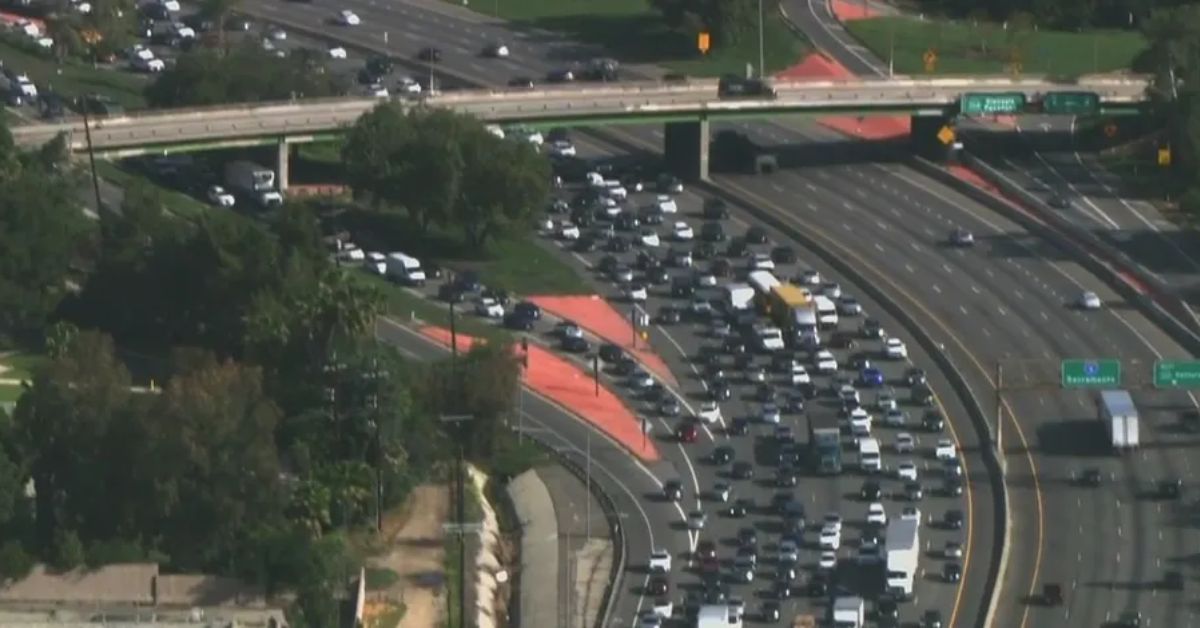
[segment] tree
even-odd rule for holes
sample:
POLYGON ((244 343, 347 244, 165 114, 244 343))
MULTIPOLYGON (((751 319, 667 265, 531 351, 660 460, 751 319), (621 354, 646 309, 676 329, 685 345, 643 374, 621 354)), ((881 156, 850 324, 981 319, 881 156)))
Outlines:
POLYGON ((19 540, 9 539, 0 544, 0 576, 5 580, 16 580, 24 577, 31 571, 34 565, 34 560, 25 549, 19 540))
POLYGON ((504 231, 524 233, 531 227, 536 208, 549 193, 550 170, 548 162, 527 143, 501 140, 481 128, 467 130, 462 147, 464 165, 461 190, 454 204, 453 222, 460 225, 469 244, 474 247, 482 247, 493 234, 504 231))
POLYGON ((74 530, 66 529, 59 529, 55 531, 53 544, 49 562, 52 567, 60 572, 69 571, 83 564, 85 558, 83 545, 78 535, 74 530))
MULTIPOLYGON (((687 32, 689 36, 701 30, 709 32, 717 45, 736 43, 748 34, 757 32, 758 0, 651 0, 651 4, 661 13, 668 25, 677 30, 687 32)), ((763 12, 777 11, 778 0, 764 0, 763 12)))
POLYGON ((218 39, 218 46, 222 51, 226 51, 226 43, 225 24, 227 17, 241 5, 240 0, 203 0, 201 7, 201 13, 209 19, 213 20, 218 39))
POLYGON ((345 91, 341 80, 322 66, 311 67, 310 61, 296 57, 277 58, 250 40, 223 53, 207 49, 200 49, 182 54, 173 66, 164 71, 145 90, 146 99, 152 106, 167 107, 252 102, 307 97, 333 96, 345 91))

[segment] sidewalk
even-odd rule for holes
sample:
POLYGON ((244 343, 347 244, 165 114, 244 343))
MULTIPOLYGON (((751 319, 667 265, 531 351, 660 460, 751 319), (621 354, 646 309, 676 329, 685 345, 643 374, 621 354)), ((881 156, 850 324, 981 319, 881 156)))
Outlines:
POLYGON ((613 559, 613 548, 604 514, 599 504, 578 478, 559 465, 548 465, 525 473, 512 480, 507 489, 522 527, 519 605, 517 625, 523 628, 540 628, 546 626, 583 627, 595 625, 613 559), (590 527, 588 515, 590 501, 590 527))

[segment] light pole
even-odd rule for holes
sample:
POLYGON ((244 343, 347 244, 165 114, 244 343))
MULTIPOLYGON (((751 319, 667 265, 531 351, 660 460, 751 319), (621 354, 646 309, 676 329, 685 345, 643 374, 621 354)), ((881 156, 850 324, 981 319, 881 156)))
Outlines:
POLYGON ((459 544, 459 580, 458 584, 459 592, 459 609, 460 627, 465 628, 469 626, 466 617, 466 563, 465 536, 471 527, 465 520, 465 468, 463 444, 463 431, 462 427, 466 422, 474 419, 474 415, 466 414, 457 415, 440 415, 439 420, 444 423, 454 425, 457 437, 457 461, 455 479, 457 493, 456 498, 456 524, 446 529, 458 536, 459 544))
POLYGON ((758 0, 758 29, 759 77, 763 78, 765 75, 764 31, 763 6, 763 0, 758 0))

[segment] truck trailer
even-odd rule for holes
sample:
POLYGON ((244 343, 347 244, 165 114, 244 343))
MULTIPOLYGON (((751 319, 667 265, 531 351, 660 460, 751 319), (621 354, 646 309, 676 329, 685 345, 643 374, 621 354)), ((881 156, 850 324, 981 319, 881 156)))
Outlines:
POLYGON ((824 414, 809 415, 808 421, 809 431, 809 456, 814 472, 823 475, 836 475, 842 472, 842 452, 840 423, 836 416, 824 414))
POLYGON ((865 624, 865 602, 862 597, 852 596, 834 598, 832 609, 832 621, 834 628, 862 628, 865 624))
POLYGON ((243 160, 226 163, 224 180, 227 188, 234 193, 249 199, 262 208, 267 208, 281 205, 283 200, 281 195, 275 188, 276 176, 274 171, 252 162, 243 160))
POLYGON ((1139 446, 1139 422, 1137 410, 1130 394, 1124 390, 1106 390, 1099 393, 1099 418, 1108 434, 1112 449, 1118 451, 1135 448, 1139 446))
POLYGON ((741 615, 735 611, 727 604, 706 604, 699 608, 696 618, 696 628, 743 628, 743 621, 741 615))
POLYGON ((916 574, 920 550, 919 529, 920 523, 917 519, 899 518, 889 522, 885 532, 886 566, 886 583, 887 591, 900 598, 906 599, 912 596, 914 579, 916 574))
POLYGON ((752 307, 755 295, 755 291, 753 287, 745 283, 732 283, 725 286, 726 305, 732 311, 745 311, 752 307))

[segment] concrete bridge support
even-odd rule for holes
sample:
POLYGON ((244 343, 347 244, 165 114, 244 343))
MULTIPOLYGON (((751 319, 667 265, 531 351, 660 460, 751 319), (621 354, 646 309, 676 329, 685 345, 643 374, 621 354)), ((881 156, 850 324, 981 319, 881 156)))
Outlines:
POLYGON ((666 123, 664 129, 664 159, 667 169, 676 176, 686 181, 693 181, 709 180, 709 152, 710 134, 709 121, 705 116, 698 120, 692 121, 666 123))
POLYGON ((285 137, 281 137, 278 142, 278 152, 276 174, 278 191, 282 194, 286 192, 289 184, 289 178, 290 144, 285 137))
POLYGON ((911 120, 910 145, 913 152, 918 155, 936 162, 945 162, 950 155, 952 142, 948 144, 942 141, 938 136, 944 127, 953 128, 953 120, 948 115, 912 115, 911 120))

